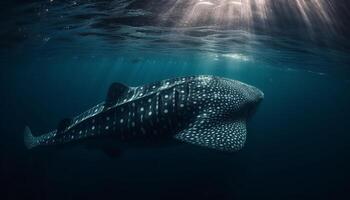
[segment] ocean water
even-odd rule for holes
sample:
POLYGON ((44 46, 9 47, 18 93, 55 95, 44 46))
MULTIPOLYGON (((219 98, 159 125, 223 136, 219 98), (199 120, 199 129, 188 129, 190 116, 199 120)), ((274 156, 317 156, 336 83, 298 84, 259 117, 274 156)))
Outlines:
POLYGON ((64 0, 38 0, 22 1, 1 2, 0 58, 1 118, 0 129, 0 174, 1 188, 0 199, 246 199, 348 199, 350 187, 350 114, 350 42, 349 3, 344 0, 293 0, 278 1, 266 0, 205 0, 201 1, 161 0, 64 0), (159 148, 127 149, 118 158, 111 158, 101 151, 88 149, 78 145, 66 148, 31 150, 24 148, 23 131, 25 126, 30 126, 34 135, 39 135, 56 128, 61 119, 75 116, 105 100, 109 84, 119 82, 132 86, 137 86, 169 78, 202 74, 220 76, 238 80, 257 87, 264 92, 265 98, 252 118, 248 121, 248 136, 245 147, 237 153, 225 153, 185 144, 164 146, 159 148))

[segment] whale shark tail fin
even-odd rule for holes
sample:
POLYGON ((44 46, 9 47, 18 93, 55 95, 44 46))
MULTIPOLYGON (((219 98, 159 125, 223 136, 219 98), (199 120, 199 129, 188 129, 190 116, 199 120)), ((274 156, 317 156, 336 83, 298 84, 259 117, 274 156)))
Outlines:
POLYGON ((24 130, 24 142, 25 146, 29 149, 31 149, 38 145, 38 141, 36 137, 33 136, 31 131, 29 127, 27 125, 24 130))

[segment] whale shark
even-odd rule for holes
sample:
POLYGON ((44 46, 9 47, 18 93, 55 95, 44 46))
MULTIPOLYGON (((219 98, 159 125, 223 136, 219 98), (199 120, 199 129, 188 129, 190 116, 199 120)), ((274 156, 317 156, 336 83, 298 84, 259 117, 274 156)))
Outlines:
POLYGON ((225 152, 235 152, 243 148, 247 138, 247 121, 252 115, 264 97, 264 93, 257 88, 239 81, 215 76, 202 75, 198 76, 182 77, 164 80, 137 87, 132 87, 116 82, 110 85, 105 101, 75 117, 64 119, 60 122, 55 130, 39 136, 33 136, 28 126, 24 131, 24 142, 27 148, 30 149, 41 146, 60 146, 68 144, 74 144, 89 140, 94 141, 100 139, 104 139, 116 145, 130 145, 144 141, 152 141, 163 142, 171 140, 181 143, 185 143, 225 152))

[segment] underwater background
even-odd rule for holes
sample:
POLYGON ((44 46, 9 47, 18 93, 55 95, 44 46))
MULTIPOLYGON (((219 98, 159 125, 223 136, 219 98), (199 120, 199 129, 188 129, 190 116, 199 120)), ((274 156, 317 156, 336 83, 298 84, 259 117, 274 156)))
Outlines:
POLYGON ((350 3, 344 0, 132 0, 15 0, 0 2, 0 90, 0 129, 0 199, 227 199, 350 199, 350 181, 350 3), (256 113, 248 123, 248 139, 245 147, 237 153, 228 154, 189 145, 166 146, 161 148, 129 149, 117 158, 111 158, 100 151, 87 149, 79 146, 46 151, 31 151, 26 149, 23 142, 23 130, 26 125, 30 126, 34 135, 39 135, 56 128, 62 118, 75 116, 104 100, 109 86, 112 82, 121 82, 132 87, 163 79, 200 74, 220 76, 235 79, 256 86, 264 92, 265 98, 256 113))

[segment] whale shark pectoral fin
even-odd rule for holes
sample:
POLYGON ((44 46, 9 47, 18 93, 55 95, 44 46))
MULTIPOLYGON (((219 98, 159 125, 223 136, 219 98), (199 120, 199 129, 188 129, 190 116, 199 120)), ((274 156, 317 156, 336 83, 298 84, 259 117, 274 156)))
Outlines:
POLYGON ((112 83, 109 88, 106 99, 106 104, 111 104, 116 103, 119 99, 123 98, 128 91, 129 91, 129 87, 121 83, 115 82, 116 83, 112 83))
POLYGON ((233 120, 223 119, 219 117, 214 118, 198 119, 191 126, 175 135, 175 139, 188 143, 205 147, 222 151, 234 152, 242 149, 246 140, 247 131, 246 127, 246 123, 245 119, 241 119, 233 120))

